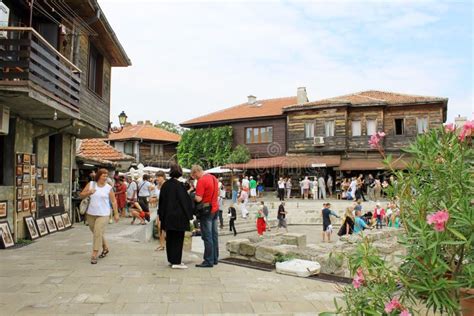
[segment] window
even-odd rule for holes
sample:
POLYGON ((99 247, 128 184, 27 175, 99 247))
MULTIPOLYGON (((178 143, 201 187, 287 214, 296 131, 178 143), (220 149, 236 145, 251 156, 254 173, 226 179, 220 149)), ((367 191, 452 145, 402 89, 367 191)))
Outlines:
POLYGON ((134 153, 134 143, 130 142, 126 142, 125 144, 124 142, 124 153, 129 155, 133 155, 134 153))
POLYGON ((418 134, 422 134, 426 132, 428 129, 428 118, 426 117, 422 117, 424 118, 418 118, 416 119, 417 129, 418 134))
POLYGON ((404 119, 395 119, 395 135, 403 135, 404 133, 404 119))
POLYGON ((304 128, 305 138, 308 139, 312 139, 314 138, 315 124, 314 122, 310 123, 305 123, 304 128))
POLYGON ((269 143, 273 141, 273 128, 271 127, 257 127, 255 128, 246 128, 246 143, 249 144, 265 143, 269 143))
POLYGON ((152 144, 151 147, 151 155, 156 156, 163 156, 163 145, 161 144, 152 144))
POLYGON ((361 136, 361 121, 352 121, 352 136, 361 136))
POLYGON ((49 137, 49 145, 48 168, 48 182, 53 183, 62 183, 62 156, 63 138, 62 134, 57 134, 49 137))
POLYGON ((102 96, 103 90, 102 92, 103 72, 103 57, 94 46, 90 44, 89 58, 88 73, 88 88, 96 93, 100 96, 102 96))
POLYGON ((377 121, 375 120, 367 120, 367 134, 368 136, 372 136, 372 135, 376 134, 377 128, 377 121))
POLYGON ((333 121, 326 121, 325 124, 325 136, 327 137, 331 137, 335 135, 335 122, 333 121))

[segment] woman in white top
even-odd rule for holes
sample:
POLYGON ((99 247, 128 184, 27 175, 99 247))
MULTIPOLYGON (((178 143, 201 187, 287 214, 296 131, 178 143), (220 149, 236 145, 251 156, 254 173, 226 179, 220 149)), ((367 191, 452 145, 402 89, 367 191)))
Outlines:
POLYGON ((89 182, 80 194, 81 198, 90 197, 90 201, 88 209, 87 208, 86 219, 90 229, 93 234, 93 247, 91 259, 91 264, 97 264, 97 258, 104 258, 109 252, 109 248, 104 237, 105 228, 108 222, 112 206, 114 213, 114 218, 115 222, 118 222, 119 216, 114 192, 109 184, 107 184, 108 171, 105 169, 99 169, 95 177, 95 181, 89 182), (98 257, 98 253, 101 246, 102 246, 102 253, 98 257))

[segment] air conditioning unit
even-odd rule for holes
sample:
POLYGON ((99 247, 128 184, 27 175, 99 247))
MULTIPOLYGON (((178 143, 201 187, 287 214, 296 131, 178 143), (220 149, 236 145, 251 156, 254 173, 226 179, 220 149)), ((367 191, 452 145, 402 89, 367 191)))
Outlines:
POLYGON ((0 135, 7 135, 9 131, 9 127, 10 111, 8 107, 4 106, 0 106, 0 135))
POLYGON ((316 146, 323 146, 325 145, 324 138, 325 137, 317 136, 313 138, 313 145, 316 146))

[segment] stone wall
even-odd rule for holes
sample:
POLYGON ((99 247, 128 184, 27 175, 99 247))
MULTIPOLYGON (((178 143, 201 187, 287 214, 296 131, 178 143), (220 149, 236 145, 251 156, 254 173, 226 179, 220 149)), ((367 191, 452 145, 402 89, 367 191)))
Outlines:
MULTIPOLYGON (((64 196, 65 211, 70 211, 70 201, 69 196, 71 181, 71 160, 74 156, 71 157, 71 135, 63 134, 62 157, 62 179, 61 183, 48 183, 47 180, 38 179, 37 184, 43 183, 44 187, 44 191, 49 194, 56 193, 64 196)), ((32 123, 32 122, 24 120, 20 118, 16 118, 15 145, 13 156, 17 153, 33 153, 34 143, 34 138, 52 131, 52 130, 32 123)), ((13 186, 0 186, 0 201, 8 200, 8 212, 6 220, 9 222, 12 233, 16 232, 15 239, 21 238, 25 238, 27 234, 23 221, 23 217, 31 215, 31 212, 16 212, 16 190, 15 181, 13 181, 13 186)), ((44 137, 38 140, 37 153, 37 167, 48 167, 49 141, 49 137, 44 137)), ((10 168, 15 169, 14 164, 10 168)), ((75 147, 72 151, 75 152, 75 147)))
MULTIPOLYGON (((362 234, 341 237, 340 240, 334 243, 306 244, 306 236, 303 234, 288 233, 280 235, 266 235, 263 239, 259 238, 237 239, 228 241, 226 247, 229 252, 231 257, 270 264, 274 263, 277 257, 283 256, 318 262, 321 266, 321 272, 341 276, 349 277, 350 275, 348 268, 347 257, 354 253, 358 244, 362 241, 362 234)), ((379 252, 382 257, 391 265, 397 265, 400 263, 399 256, 403 254, 404 249, 398 242, 397 238, 404 231, 400 229, 385 228, 387 229, 364 232, 364 236, 368 238, 379 252)))

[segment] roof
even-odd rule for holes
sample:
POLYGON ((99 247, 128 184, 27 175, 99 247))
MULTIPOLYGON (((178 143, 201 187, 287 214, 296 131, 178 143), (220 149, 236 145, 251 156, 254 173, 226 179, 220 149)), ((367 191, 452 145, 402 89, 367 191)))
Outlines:
POLYGON ((81 140, 76 150, 76 157, 83 160, 94 161, 105 164, 113 164, 113 162, 122 161, 133 161, 136 159, 134 157, 124 154, 113 147, 109 145, 101 139, 94 138, 96 139, 87 139, 81 140))
POLYGON ((285 107, 285 110, 303 109, 307 107, 318 106, 350 105, 354 106, 363 105, 367 106, 370 105, 391 105, 414 104, 423 104, 437 102, 448 102, 447 98, 427 96, 412 95, 390 92, 370 90, 336 97, 309 102, 302 104, 296 104, 285 107))
POLYGON ((155 141, 176 142, 180 142, 181 136, 177 134, 167 131, 161 128, 155 127, 153 125, 143 124, 138 125, 130 125, 124 126, 122 131, 119 133, 113 133, 109 134, 108 140, 114 141, 117 140, 126 140, 130 139, 149 140, 155 141))
POLYGON ((340 156, 275 156, 277 157, 262 158, 252 159, 246 163, 234 164, 228 164, 223 167, 236 169, 243 169, 274 168, 299 168, 322 167, 332 167, 340 165, 341 160, 340 156))
MULTIPOLYGON (((384 164, 382 159, 349 159, 347 160, 342 160, 339 166, 334 169, 339 170, 346 171, 355 170, 386 170, 387 166, 384 164)), ((394 159, 392 165, 393 169, 406 169, 407 166, 410 160, 409 158, 401 158, 397 159, 394 159)))
POLYGON ((185 127, 195 125, 202 125, 208 123, 224 122, 237 120, 258 118, 279 116, 283 115, 283 108, 288 105, 297 104, 297 99, 296 95, 291 97, 287 97, 271 99, 258 100, 253 104, 244 103, 237 105, 215 112, 198 117, 181 123, 180 125, 185 127))

